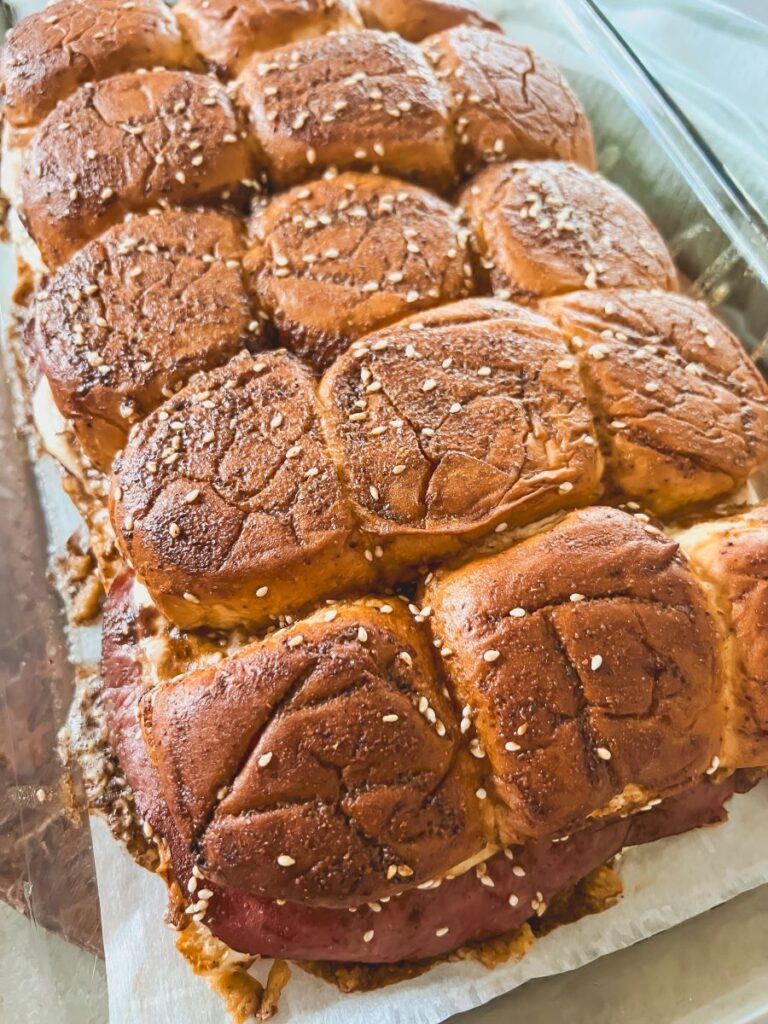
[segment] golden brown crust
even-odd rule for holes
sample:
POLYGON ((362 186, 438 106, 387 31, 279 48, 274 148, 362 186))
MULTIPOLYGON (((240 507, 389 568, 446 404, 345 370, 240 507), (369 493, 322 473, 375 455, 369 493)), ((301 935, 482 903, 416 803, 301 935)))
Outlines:
POLYGON ((457 701, 467 705, 464 715, 471 720, 489 774, 487 787, 500 802, 499 819, 503 839, 513 841, 571 831, 592 815, 636 810, 649 799, 683 788, 705 774, 720 746, 722 726, 717 631, 704 593, 679 552, 678 545, 638 519, 616 509, 596 508, 573 512, 560 523, 505 552, 441 577, 427 588, 433 633, 454 652, 445 661, 457 701))
POLYGON ((471 299, 410 318, 355 343, 325 374, 320 392, 329 443, 356 514, 374 544, 383 546, 382 570, 400 570, 457 549, 462 542, 506 525, 520 525, 558 510, 591 501, 599 493, 601 461, 576 363, 552 322, 523 308, 489 299, 471 299))
POLYGON ((266 51, 307 38, 338 30, 361 27, 362 21, 353 0, 208 0, 180 0, 173 10, 184 33, 194 48, 213 66, 236 75, 254 53, 266 51))
POLYGON ((739 516, 697 526, 678 537, 697 574, 712 587, 715 602, 727 624, 728 638, 726 653, 728 668, 725 735, 720 757, 721 766, 729 771, 745 768, 761 768, 768 764, 768 505, 751 508, 739 516))
POLYGON ((429 880, 483 849, 484 840, 471 760, 458 749, 459 732, 448 702, 440 692, 429 642, 399 600, 373 600, 334 607, 242 651, 218 665, 156 688, 143 701, 141 715, 144 734, 175 824, 196 852, 205 877, 265 896, 340 906, 386 897, 429 880))
POLYGON ((358 6, 368 27, 385 31, 393 31, 411 41, 418 42, 433 34, 464 24, 499 32, 503 31, 498 23, 484 15, 474 3, 463 0, 358 0, 358 6))
POLYGON ((259 322, 254 320, 242 275, 244 236, 242 221, 232 216, 212 211, 171 210, 130 218, 83 247, 49 280, 35 298, 34 344, 60 411, 71 420, 84 451, 97 465, 107 468, 116 452, 124 445, 130 426, 155 408, 198 371, 222 364, 244 347, 259 348, 259 322))
POLYGON ((568 160, 592 170, 597 166, 590 121, 557 67, 527 47, 517 45, 500 33, 473 27, 461 26, 431 37, 424 42, 423 50, 447 90, 456 146, 456 157, 461 175, 468 176, 487 164, 522 158, 568 160))
POLYGON ((638 287, 676 289, 677 277, 673 262, 659 233, 642 210, 616 186, 605 179, 573 164, 553 161, 517 162, 493 166, 481 171, 464 190, 460 198, 475 233, 481 257, 496 296, 526 301, 585 288, 638 287))
POLYGON ((581 292, 545 303, 544 310, 561 324, 579 358, 595 415, 608 452, 613 480, 629 495, 641 499, 660 515, 718 497, 739 485, 768 460, 768 388, 736 337, 703 305, 680 295, 628 290, 598 292, 581 292))
POLYGON ((192 50, 187 47, 171 13, 162 0, 134 0, 129 5, 122 0, 61 0, 23 19, 7 33, 0 58, 0 70, 5 92, 5 116, 13 127, 27 127, 39 123, 53 108, 85 82, 95 82, 126 71, 152 67, 194 67, 196 59, 192 50))
POLYGON ((213 78, 185 71, 129 72, 96 84, 85 84, 49 115, 38 129, 24 159, 23 188, 24 213, 31 234, 49 267, 56 267, 85 242, 123 218, 126 211, 140 212, 160 202, 189 204, 222 194, 252 174, 252 157, 240 121, 223 87, 213 78))
POLYGON ((244 262, 255 294, 276 325, 281 343, 309 361, 315 369, 322 370, 353 341, 369 331, 415 311, 463 297, 474 289, 472 269, 467 247, 468 236, 459 211, 424 190, 392 178, 348 172, 328 181, 317 181, 275 197, 253 217, 253 245, 244 262))
POLYGON ((351 517, 319 427, 312 380, 302 365, 284 352, 265 352, 256 357, 242 354, 225 367, 202 374, 133 430, 125 449, 115 462, 110 511, 120 546, 163 612, 179 625, 229 626, 243 622, 263 624, 324 597, 367 586, 369 567, 354 538, 351 517))
POLYGON ((396 36, 368 30, 310 39, 251 58, 240 77, 240 99, 248 111, 274 188, 282 189, 315 177, 327 169, 379 170, 444 191, 454 182, 453 158, 444 92, 420 50, 396 36))

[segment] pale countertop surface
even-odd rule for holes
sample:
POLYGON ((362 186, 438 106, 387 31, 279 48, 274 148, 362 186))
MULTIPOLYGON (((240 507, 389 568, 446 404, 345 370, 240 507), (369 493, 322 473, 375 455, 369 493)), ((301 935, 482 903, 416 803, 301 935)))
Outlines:
MULTIPOLYGON (((457 1024, 505 1024, 518 1018, 528 1024, 649 1024, 768 1024, 768 885, 653 938, 567 974, 531 984, 465 1017, 456 1018, 457 1024)), ((724 146, 723 159, 759 208, 768 212, 768 128, 764 113, 768 68, 768 0, 731 0, 727 3, 695 0, 602 0, 603 6, 718 151, 724 146), (709 61, 702 39, 712 39, 713 25, 700 12, 724 11, 729 7, 754 20, 753 30, 745 20, 737 20, 738 34, 763 51, 763 59, 754 68, 730 60, 709 61), (739 108, 732 128, 722 128, 731 95, 739 108), (690 18, 691 34, 679 34, 680 19, 690 18), (661 32, 654 32, 653 10, 659 13, 661 32), (671 38, 687 40, 675 52, 671 38), (731 146, 734 129, 740 138, 731 146)), ((0 1024, 107 1024, 105 972, 103 962, 39 928, 0 903, 0 1024)), ((511 0, 486 0, 486 8, 508 11, 511 0)), ((164 1021, 149 1021, 145 1024, 177 1024, 164 1021)), ((731 41, 724 52, 734 55, 731 41)))

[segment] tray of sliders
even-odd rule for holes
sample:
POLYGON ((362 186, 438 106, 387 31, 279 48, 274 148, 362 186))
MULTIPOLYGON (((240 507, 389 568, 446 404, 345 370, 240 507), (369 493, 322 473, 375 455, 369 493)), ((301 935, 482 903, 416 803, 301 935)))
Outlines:
MULTIPOLYGON (((604 81, 586 69, 589 39, 609 54, 622 46, 587 4, 571 5, 571 31, 584 45, 572 86, 528 36, 550 42, 549 12, 527 3, 498 23, 469 4, 394 0, 182 0, 171 9, 158 0, 60 0, 10 28, 0 58, 4 95, 2 185, 18 275, 5 347, 17 420, 27 422, 43 499, 62 484, 84 527, 57 565, 77 668, 73 709, 61 741, 69 781, 65 808, 43 787, 44 852, 33 829, 20 844, 50 868, 47 924, 92 950, 99 946, 93 889, 77 866, 91 861, 84 828, 58 835, 81 808, 99 815, 139 865, 162 878, 179 950, 239 1019, 274 1013, 299 971, 335 984, 332 1012, 347 1020, 342 993, 374 991, 462 963, 503 968, 556 928, 611 907, 621 898, 621 852, 725 821, 729 806, 754 798, 768 764, 768 515, 761 475, 768 464, 768 390, 761 371, 768 259, 763 228, 670 113, 654 84, 625 57, 605 124, 587 116, 604 81), (677 174, 674 193, 649 179, 650 155, 622 150, 622 127, 652 122, 657 159, 677 174), (615 113, 630 85, 641 113, 615 113), (262 958, 271 964, 259 981, 249 968, 262 958), (55 858, 67 844, 68 875, 55 858)), ((7 527, 9 596, 21 584, 30 536, 16 519, 7 527)), ((61 657, 53 689, 73 683, 61 657)), ((10 878, 3 895, 24 904, 10 878)))

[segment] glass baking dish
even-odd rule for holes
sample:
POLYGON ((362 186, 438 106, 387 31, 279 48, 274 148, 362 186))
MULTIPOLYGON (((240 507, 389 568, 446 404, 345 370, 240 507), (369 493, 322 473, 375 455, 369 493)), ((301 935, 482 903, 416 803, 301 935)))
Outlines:
MULTIPOLYGON (((105 1024, 107 1016, 105 977, 101 959, 97 892, 87 824, 74 814, 70 780, 58 765, 54 749, 74 685, 62 608, 51 582, 50 560, 77 526, 77 516, 52 515, 46 499, 57 472, 48 457, 29 459, 34 444, 22 409, 5 374, 0 382, 0 813, 0 897, 15 910, 0 905, 0 956, 4 983, 0 988, 0 1020, 56 1020, 63 1024, 105 1024)), ((768 372, 768 227, 593 0, 488 0, 484 6, 502 20, 514 40, 528 43, 561 66, 593 118, 602 170, 644 205, 668 241, 691 293, 712 304, 737 332, 764 373, 768 372)), ((517 1010, 532 1024, 559 1016, 566 999, 570 1024, 639 1024, 654 1016, 667 1022, 695 1019, 723 1024, 768 1019, 768 986, 758 983, 766 970, 765 926, 768 892, 763 888, 645 943, 596 962, 576 973, 534 983, 471 1015, 472 1023, 507 1020, 517 1010)), ((6 328, 11 316, 15 262, 8 244, 0 245, 0 302, 6 328)), ((0 3, 3 30, 42 3, 0 3)))

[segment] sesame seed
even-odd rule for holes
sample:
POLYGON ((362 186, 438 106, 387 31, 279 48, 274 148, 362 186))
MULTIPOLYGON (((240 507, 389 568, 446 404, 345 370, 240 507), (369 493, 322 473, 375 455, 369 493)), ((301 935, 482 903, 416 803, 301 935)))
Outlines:
POLYGON ((511 609, 509 613, 510 617, 516 618, 520 618, 525 617, 526 613, 525 609, 521 607, 516 607, 511 609))
POLYGON ((289 639, 287 643, 287 647, 294 648, 300 646, 303 642, 303 635, 299 634, 289 639))
POLYGON ((499 534, 505 532, 508 528, 508 522, 500 522, 494 529, 494 533, 499 534))
POLYGON ((336 608, 330 609, 325 612, 324 618, 326 622, 332 622, 337 616, 338 612, 336 608))
POLYGON ((393 714, 386 714, 382 716, 382 721, 386 723, 392 723, 398 721, 399 717, 397 714, 391 713, 393 714))
POLYGON ((571 492, 574 488, 574 483, 566 481, 559 485, 558 490, 561 493, 567 493, 571 492))
POLYGON ((186 494, 183 501, 187 504, 192 504, 196 501, 200 494, 200 489, 193 489, 186 494))
POLYGON ((442 937, 449 933, 449 927, 440 927, 435 932, 436 937, 442 937))
POLYGON ((483 660, 488 663, 496 662, 500 656, 500 652, 497 650, 486 650, 483 655, 483 660))
POLYGON ((601 655, 597 654, 597 655, 592 656, 590 666, 593 671, 597 671, 601 667, 603 663, 603 659, 601 655))
POLYGON ((706 770, 706 775, 711 775, 715 773, 718 769, 720 765, 720 760, 718 756, 714 756, 709 766, 706 770))
POLYGON ((202 889, 198 891, 198 897, 200 901, 209 901, 214 895, 212 890, 208 889, 202 889))
POLYGON ((577 603, 581 602, 586 599, 583 594, 577 593, 572 593, 569 598, 572 603, 577 603))
POLYGON ((359 642, 365 643, 368 638, 368 634, 364 627, 360 626, 357 631, 357 638, 359 642))
POLYGON ((392 468, 392 474, 397 476, 402 474, 406 470, 406 466, 403 464, 398 464, 392 468))
POLYGON ((296 863, 294 858, 286 854, 282 854, 277 857, 277 863, 282 867, 290 867, 296 863))
POLYGON ((261 598, 266 596, 270 588, 266 585, 263 585, 257 588, 255 592, 257 597, 261 598))
POLYGON ((172 538, 177 539, 181 534, 181 528, 175 522, 170 524, 169 529, 169 533, 172 538))
POLYGON ((265 767, 269 764, 273 757, 273 752, 266 752, 259 757, 257 763, 259 767, 265 767))
POLYGON ((491 367, 485 366, 481 366, 477 371, 478 376, 486 377, 491 375, 492 371, 491 367))
POLYGON ((371 485, 369 489, 370 496, 375 500, 379 500, 379 491, 375 486, 371 485))
POLYGON ((183 592, 183 599, 190 603, 196 604, 200 604, 200 599, 196 596, 190 592, 183 592))
POLYGON ((476 789, 476 795, 479 800, 485 800, 487 797, 487 792, 483 787, 476 789))
POLYGON ((428 378, 423 382, 422 387, 423 392, 429 392, 433 390, 438 386, 437 381, 432 378, 428 378))
POLYGON ((372 929, 364 933, 363 940, 365 943, 369 943, 373 940, 374 936, 374 930, 372 929))
POLYGON ((610 760, 612 756, 610 750, 604 747, 597 747, 596 752, 597 756, 602 760, 606 761, 610 760))
POLYGON ((521 750, 521 746, 513 741, 509 741, 505 743, 505 750, 509 752, 516 752, 521 750))
POLYGON ((512 872, 515 877, 525 877, 526 873, 523 867, 519 865, 515 865, 512 869, 512 872))
POLYGON ((514 894, 510 894, 508 898, 508 902, 510 906, 514 907, 518 905, 519 901, 519 897, 514 894))

